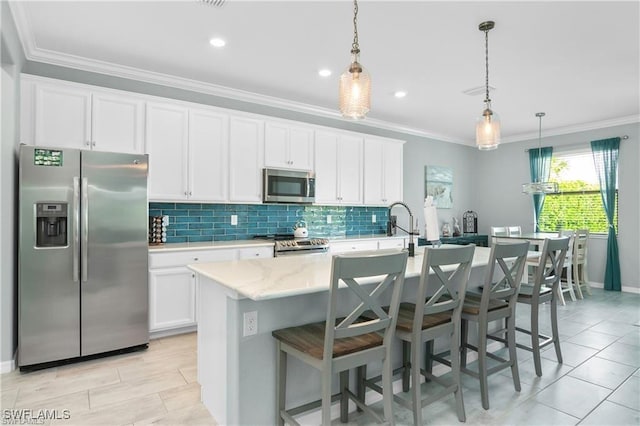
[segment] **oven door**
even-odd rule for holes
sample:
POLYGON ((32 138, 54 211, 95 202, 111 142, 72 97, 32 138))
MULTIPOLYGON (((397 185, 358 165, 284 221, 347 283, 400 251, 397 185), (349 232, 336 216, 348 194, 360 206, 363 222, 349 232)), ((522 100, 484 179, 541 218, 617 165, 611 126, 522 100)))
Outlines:
POLYGON ((264 169, 263 174, 263 180, 264 184, 263 193, 263 201, 269 203, 299 203, 307 204, 315 202, 315 179, 313 173, 309 172, 271 169, 264 169))
POLYGON ((274 257, 291 256, 312 255, 316 255, 328 253, 328 247, 306 247, 303 249, 293 249, 289 250, 285 249, 277 250, 274 253, 274 257))

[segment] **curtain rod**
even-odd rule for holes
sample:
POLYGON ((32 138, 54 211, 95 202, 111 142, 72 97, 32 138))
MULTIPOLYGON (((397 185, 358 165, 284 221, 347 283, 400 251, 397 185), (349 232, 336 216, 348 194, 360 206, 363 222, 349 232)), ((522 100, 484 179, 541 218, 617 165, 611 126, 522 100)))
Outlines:
MULTIPOLYGON (((557 148, 559 148, 563 149, 568 148, 573 148, 582 147, 586 144, 584 143, 577 143, 579 144, 562 145, 557 148)), ((629 136, 628 135, 624 135, 620 137, 622 139, 620 140, 625 140, 629 139, 629 136)), ((540 148, 528 148, 523 151, 527 152, 531 150, 537 150, 540 148)))

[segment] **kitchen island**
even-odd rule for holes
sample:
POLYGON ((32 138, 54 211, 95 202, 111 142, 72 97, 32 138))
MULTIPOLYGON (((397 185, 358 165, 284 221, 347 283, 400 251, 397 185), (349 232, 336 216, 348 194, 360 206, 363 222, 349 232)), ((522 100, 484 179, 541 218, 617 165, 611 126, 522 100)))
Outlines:
MULTIPOLYGON (((198 380, 201 386, 201 397, 204 404, 220 425, 269 425, 275 423, 275 342, 271 335, 272 330, 323 320, 326 316, 332 256, 328 254, 244 260, 188 265, 197 275, 198 301, 198 380)), ((319 373, 290 357, 288 364, 288 384, 287 404, 299 404, 319 398, 320 380, 319 373)), ((421 270, 424 247, 420 247, 408 261, 403 299, 410 300, 415 291, 421 270)), ((489 257, 489 248, 476 247, 469 285, 479 284, 489 257)), ((393 363, 400 365, 399 346, 393 363)), ((370 280, 371 286, 377 283, 375 278, 370 280)), ((372 366, 371 371, 375 373, 377 366, 372 366)))

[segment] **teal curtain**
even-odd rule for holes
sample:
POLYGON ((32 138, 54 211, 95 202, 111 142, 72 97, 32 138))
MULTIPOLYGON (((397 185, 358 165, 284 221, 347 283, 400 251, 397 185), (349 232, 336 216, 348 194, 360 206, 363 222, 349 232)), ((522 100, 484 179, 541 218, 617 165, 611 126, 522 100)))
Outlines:
POLYGON ((599 179, 601 198, 608 222, 607 260, 604 281, 604 290, 621 291, 621 278, 618 246, 616 232, 614 225, 615 202, 617 181, 617 174, 619 151, 620 137, 602 140, 592 141, 591 145, 595 168, 599 179))
MULTIPOLYGON (((528 149, 531 181, 534 182, 547 182, 549 179, 553 147, 544 147, 540 149, 528 149)), ((538 221, 540 215, 544 204, 544 194, 533 194, 534 219, 535 227, 535 232, 540 232, 538 221)))

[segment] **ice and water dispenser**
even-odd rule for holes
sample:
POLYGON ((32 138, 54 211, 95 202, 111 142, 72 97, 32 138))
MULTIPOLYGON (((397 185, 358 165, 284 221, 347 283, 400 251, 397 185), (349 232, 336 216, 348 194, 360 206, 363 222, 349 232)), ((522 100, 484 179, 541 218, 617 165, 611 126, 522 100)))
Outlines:
POLYGON ((67 245, 67 241, 68 207, 67 203, 46 202, 36 203, 36 247, 59 247, 67 245))

